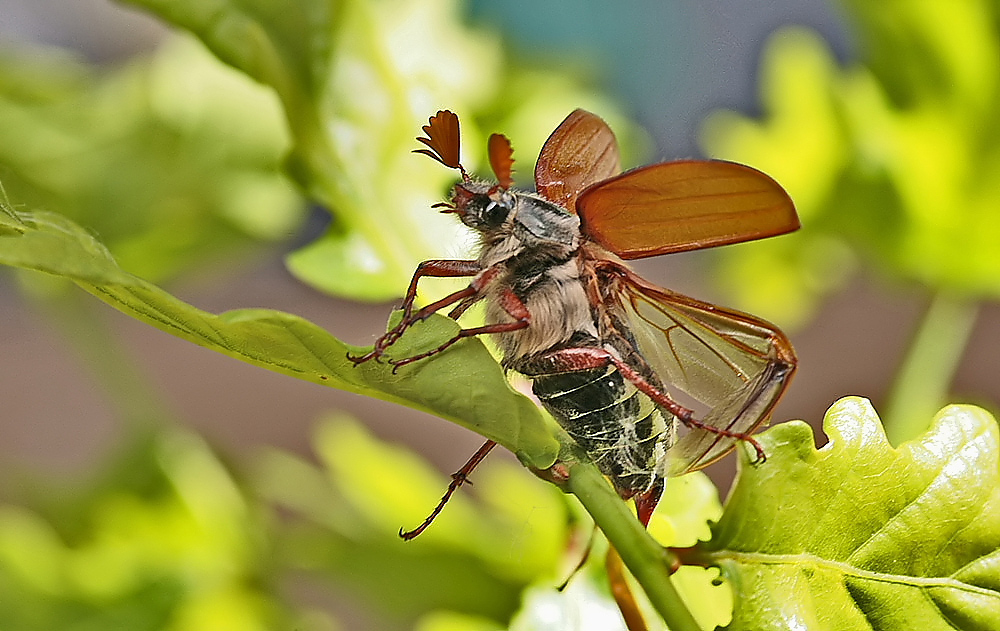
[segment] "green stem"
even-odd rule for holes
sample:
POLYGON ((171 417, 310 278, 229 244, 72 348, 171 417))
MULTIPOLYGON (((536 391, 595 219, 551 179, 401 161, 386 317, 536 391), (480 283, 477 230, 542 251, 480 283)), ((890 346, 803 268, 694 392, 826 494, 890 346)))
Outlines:
POLYGON ((626 503, 621 500, 594 465, 586 462, 568 462, 569 468, 568 488, 577 497, 608 539, 618 552, 626 566, 643 588, 650 602, 672 631, 701 631, 699 626, 671 582, 669 570, 669 556, 666 550, 652 539, 633 514, 626 503))
POLYGON ((933 415, 945 402, 954 373, 964 352, 976 318, 978 307, 976 302, 939 292, 929 305, 891 389, 884 416, 888 438, 895 444, 917 436, 926 429, 933 415))

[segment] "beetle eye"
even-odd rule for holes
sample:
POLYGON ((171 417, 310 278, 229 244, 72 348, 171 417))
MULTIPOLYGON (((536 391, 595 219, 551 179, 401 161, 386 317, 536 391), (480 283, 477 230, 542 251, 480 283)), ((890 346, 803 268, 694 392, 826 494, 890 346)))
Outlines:
POLYGON ((483 210, 482 215, 483 222, 490 226, 498 226, 505 221, 510 211, 509 207, 500 202, 490 200, 483 210))

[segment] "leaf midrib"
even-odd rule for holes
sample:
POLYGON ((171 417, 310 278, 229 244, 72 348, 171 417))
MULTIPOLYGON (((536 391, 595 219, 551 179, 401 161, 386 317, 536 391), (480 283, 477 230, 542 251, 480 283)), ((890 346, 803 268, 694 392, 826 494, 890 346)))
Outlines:
POLYGON ((995 591, 966 583, 950 577, 924 577, 890 574, 861 569, 844 562, 839 562, 809 554, 769 554, 726 550, 722 552, 713 552, 705 556, 712 562, 729 561, 746 565, 786 565, 800 567, 810 565, 825 570, 833 570, 845 575, 878 582, 900 584, 923 588, 936 587, 945 587, 1000 599, 1000 593, 995 591))

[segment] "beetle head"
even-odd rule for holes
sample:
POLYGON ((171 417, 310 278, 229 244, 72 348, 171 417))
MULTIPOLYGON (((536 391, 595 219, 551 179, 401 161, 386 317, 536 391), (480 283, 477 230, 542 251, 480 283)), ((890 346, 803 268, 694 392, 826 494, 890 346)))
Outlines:
POLYGON ((497 178, 496 184, 475 181, 470 177, 460 161, 460 131, 458 117, 445 109, 430 117, 428 125, 421 127, 428 136, 416 138, 429 148, 414 151, 427 155, 448 167, 460 171, 463 180, 452 190, 450 203, 435 204, 442 212, 457 214, 464 223, 475 229, 486 232, 500 229, 515 206, 515 195, 508 191, 513 186, 512 172, 513 158, 510 142, 504 135, 492 134, 488 141, 488 156, 491 167, 497 178))

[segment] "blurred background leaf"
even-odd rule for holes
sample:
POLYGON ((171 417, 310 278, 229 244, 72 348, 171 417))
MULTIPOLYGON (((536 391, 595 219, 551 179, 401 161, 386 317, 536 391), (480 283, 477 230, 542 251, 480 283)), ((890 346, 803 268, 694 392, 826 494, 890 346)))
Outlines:
POLYGON ((539 484, 519 466, 498 460, 488 462, 476 475, 477 502, 469 493, 457 493, 453 502, 415 546, 398 538, 399 529, 418 525, 436 503, 448 481, 411 453, 378 441, 355 420, 336 414, 318 424, 315 447, 322 469, 284 452, 270 452, 261 461, 257 484, 268 501, 283 509, 291 522, 278 540, 284 564, 324 585, 332 583, 358 600, 357 605, 382 621, 378 628, 410 628, 417 618, 441 610, 485 617, 503 625, 517 607, 524 587, 537 580, 555 581, 569 533, 567 503, 553 486, 539 484))
MULTIPOLYGON (((992 31, 991 47, 974 36, 985 35, 981 26, 966 38, 948 38, 949 45, 962 50, 940 51, 941 55, 923 60, 912 50, 892 50, 894 64, 889 80, 867 64, 840 69, 817 34, 799 28, 783 30, 773 37, 763 59, 763 94, 767 115, 763 122, 721 112, 707 121, 705 141, 713 154, 759 165, 776 176, 794 195, 805 226, 801 236, 776 243, 792 243, 801 258, 816 248, 815 239, 838 242, 841 249, 897 278, 920 282, 933 289, 994 299, 1000 290, 1000 253, 988 245, 1000 237, 1000 215, 996 211, 1000 174, 995 171, 999 144, 993 113, 1000 94, 991 80, 999 71, 986 69, 976 94, 959 94, 960 77, 942 77, 939 89, 930 90, 929 79, 901 95, 899 78, 910 73, 925 74, 947 61, 942 53, 965 53, 967 45, 981 65, 1000 58, 1000 39, 992 31)), ((803 267, 814 276, 843 278, 842 258, 815 257, 824 267, 817 272, 814 266, 803 267)), ((869 33, 870 46, 876 58, 893 41, 886 33, 869 33)), ((804 272, 790 291, 808 296, 814 283, 804 272)), ((978 24, 988 24, 994 20, 984 6, 978 24)), ((862 11, 859 19, 864 26, 879 26, 864 21, 869 16, 862 11)), ((893 25, 903 31, 899 15, 894 13, 893 25)), ((915 30, 931 28, 925 24, 908 25, 915 30)), ((918 47, 924 53, 932 47, 925 42, 918 47)), ((934 22, 934 14, 920 17, 934 22)))
POLYGON ((463 123, 464 160, 471 169, 479 166, 486 136, 497 128, 534 142, 524 148, 534 150, 568 111, 583 105, 613 111, 608 101, 595 97, 565 73, 538 69, 525 73, 505 59, 501 42, 495 34, 462 26, 457 0, 340 0, 308 0, 290 6, 268 2, 217 0, 208 9, 202 1, 129 0, 198 35, 221 59, 275 90, 283 105, 293 140, 287 167, 300 186, 332 214, 323 236, 288 257, 289 268, 299 279, 330 293, 355 299, 384 300, 399 296, 417 263, 447 251, 457 254, 470 246, 464 229, 450 217, 427 212, 455 175, 431 161, 413 159, 414 133, 435 110, 446 107, 458 113, 463 123))
POLYGON ((995 112, 1000 108, 1000 7, 994 2, 974 0, 955 7, 908 0, 877 5, 849 0, 843 3, 859 41, 859 57, 842 68, 818 33, 798 27, 786 28, 772 36, 762 57, 760 94, 765 114, 759 119, 722 111, 707 119, 703 139, 709 154, 760 166, 788 187, 802 216, 804 229, 797 235, 722 254, 722 279, 748 309, 792 323, 806 320, 825 296, 845 284, 852 273, 863 266, 896 283, 919 283, 930 298, 923 323, 915 334, 888 401, 885 420, 891 437, 900 440, 917 435, 934 410, 943 404, 973 329, 979 302, 1000 297, 1000 170, 1000 129, 995 112))
POLYGON ((174 429, 136 441, 117 463, 93 480, 53 489, 41 481, 27 482, 34 489, 23 505, 0 506, 0 626, 13 631, 45 628, 83 630, 116 628, 190 630, 206 629, 263 630, 295 619, 288 607, 274 598, 274 577, 270 571, 270 524, 267 516, 254 504, 198 436, 174 429))
POLYGON ((287 180, 276 171, 289 141, 273 95, 211 58, 202 46, 188 38, 177 37, 160 49, 153 58, 131 62, 110 72, 54 50, 0 49, 0 169, 8 197, 21 203, 62 213, 99 234, 125 268, 154 282, 232 260, 256 241, 289 238, 303 218, 301 199, 287 180))

